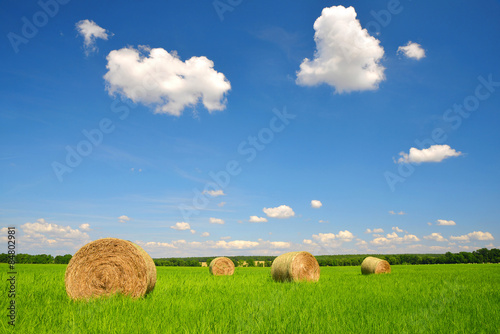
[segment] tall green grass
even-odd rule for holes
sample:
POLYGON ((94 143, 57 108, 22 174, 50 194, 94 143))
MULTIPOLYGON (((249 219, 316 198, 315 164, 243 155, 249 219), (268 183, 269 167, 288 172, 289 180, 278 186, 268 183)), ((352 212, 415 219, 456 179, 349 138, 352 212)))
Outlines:
MULTIPOLYGON (((401 333, 498 333, 500 314, 500 265, 494 264, 460 265, 392 266, 392 274, 362 276, 359 267, 322 267, 320 281, 316 283, 276 283, 269 277, 270 268, 236 268, 235 275, 228 277, 213 277, 205 268, 158 267, 158 279, 155 290, 145 298, 134 300, 122 295, 85 302, 70 301, 66 294, 64 284, 65 265, 17 265, 17 317, 15 332, 22 333, 401 333)), ((1 278, 4 283, 0 332, 9 334, 12 330, 7 323, 7 265, 1 265, 1 278)))

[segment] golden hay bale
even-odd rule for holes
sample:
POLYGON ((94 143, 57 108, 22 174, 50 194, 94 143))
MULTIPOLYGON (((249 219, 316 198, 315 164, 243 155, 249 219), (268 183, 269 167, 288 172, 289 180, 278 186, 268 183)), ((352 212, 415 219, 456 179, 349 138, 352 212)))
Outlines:
POLYGON ((320 277, 320 268, 318 263, 314 256, 308 252, 304 251, 297 252, 291 252, 280 255, 272 262, 271 273, 273 279, 280 282, 287 281, 318 281, 320 277))
POLYGON ((362 274, 369 274, 390 273, 391 271, 390 264, 386 261, 378 258, 369 256, 364 259, 361 265, 361 270, 362 274))
POLYGON ((227 275, 233 275, 234 273, 235 267, 233 261, 226 257, 218 257, 214 259, 211 262, 209 266, 209 270, 211 274, 216 276, 227 275))
POLYGON ((139 246, 129 241, 113 238, 104 238, 88 243, 77 251, 68 264, 65 275, 65 282, 67 294, 73 299, 87 299, 100 296, 121 293, 135 298, 143 296, 154 289, 156 281, 156 267, 151 257, 139 246))

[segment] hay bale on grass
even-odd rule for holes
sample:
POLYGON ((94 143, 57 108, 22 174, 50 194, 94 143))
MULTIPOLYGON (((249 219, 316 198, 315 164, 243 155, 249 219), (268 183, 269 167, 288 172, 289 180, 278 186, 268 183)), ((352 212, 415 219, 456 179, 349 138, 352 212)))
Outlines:
POLYGON ((308 252, 304 251, 297 252, 291 252, 280 255, 272 262, 271 273, 273 279, 280 282, 289 281, 318 281, 320 277, 320 268, 318 263, 314 256, 308 252))
POLYGON ((105 238, 88 243, 78 250, 69 263, 65 275, 65 284, 67 293, 71 299, 87 299, 100 296, 121 293, 135 298, 143 296, 154 289, 156 281, 156 267, 151 257, 139 246, 129 241, 113 238, 105 238))
POLYGON ((211 261, 209 268, 209 270, 211 274, 216 276, 227 275, 233 275, 234 273, 235 267, 233 261, 226 257, 217 257, 211 261))
POLYGON ((387 261, 374 257, 369 256, 364 259, 361 265, 361 270, 362 274, 371 274, 390 273, 391 271, 390 265, 387 261))

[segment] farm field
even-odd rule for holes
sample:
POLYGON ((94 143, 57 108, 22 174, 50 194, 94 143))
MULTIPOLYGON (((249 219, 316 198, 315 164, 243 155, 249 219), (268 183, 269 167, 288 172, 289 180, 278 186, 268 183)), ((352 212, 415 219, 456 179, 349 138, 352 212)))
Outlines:
POLYGON ((316 283, 275 283, 270 276, 270 268, 237 268, 233 277, 212 277, 207 268, 175 267, 158 267, 158 278, 155 290, 145 298, 134 300, 127 297, 117 296, 86 302, 74 302, 67 297, 64 284, 65 265, 16 265, 17 275, 16 297, 17 315, 15 331, 7 323, 7 265, 1 264, 1 279, 4 283, 0 332, 37 333, 497 333, 500 326, 500 264, 419 265, 413 266, 393 265, 391 274, 362 276, 359 267, 322 267, 320 281, 316 283))

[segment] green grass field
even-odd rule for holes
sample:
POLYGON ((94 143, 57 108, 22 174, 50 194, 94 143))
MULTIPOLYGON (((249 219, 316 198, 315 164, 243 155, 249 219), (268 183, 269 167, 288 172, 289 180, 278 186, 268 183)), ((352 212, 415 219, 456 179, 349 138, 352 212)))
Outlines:
MULTIPOLYGON (((134 300, 120 295, 87 302, 73 302, 67 297, 64 285, 65 265, 17 265, 16 309, 17 315, 15 332, 22 333, 500 333, 500 264, 466 264, 453 265, 392 266, 392 274, 362 276, 359 267, 321 267, 321 280, 316 283, 276 283, 271 280, 269 268, 237 268, 233 277, 212 277, 205 268, 158 267, 158 279, 155 290, 145 298, 134 300)), ((1 264, 1 279, 4 283, 0 332, 5 333, 14 332, 8 324, 7 265, 1 264)))

